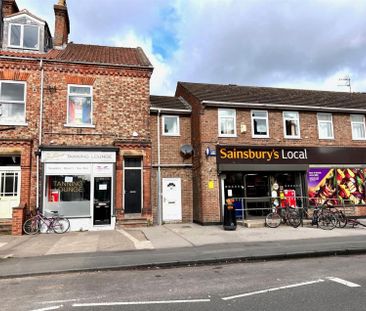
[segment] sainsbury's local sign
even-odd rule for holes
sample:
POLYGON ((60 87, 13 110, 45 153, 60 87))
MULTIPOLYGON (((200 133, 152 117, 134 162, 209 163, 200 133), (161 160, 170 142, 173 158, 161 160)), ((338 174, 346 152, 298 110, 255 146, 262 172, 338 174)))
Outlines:
POLYGON ((263 147, 259 146, 231 146, 217 145, 217 163, 233 163, 247 164, 251 163, 256 164, 286 164, 358 164, 366 164, 366 148, 349 148, 327 147, 283 147, 267 146, 263 147))

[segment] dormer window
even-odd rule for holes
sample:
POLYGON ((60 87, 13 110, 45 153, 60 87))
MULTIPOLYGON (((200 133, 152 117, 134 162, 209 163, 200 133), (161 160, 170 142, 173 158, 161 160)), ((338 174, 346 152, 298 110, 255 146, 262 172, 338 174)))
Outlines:
POLYGON ((20 24, 10 24, 9 39, 9 47, 15 48, 30 49, 39 50, 39 27, 34 25, 20 24))

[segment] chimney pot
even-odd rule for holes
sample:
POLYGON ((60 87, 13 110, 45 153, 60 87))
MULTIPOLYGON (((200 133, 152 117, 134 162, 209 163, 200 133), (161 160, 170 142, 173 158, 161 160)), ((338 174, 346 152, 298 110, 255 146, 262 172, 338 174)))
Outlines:
POLYGON ((59 3, 54 5, 55 19, 54 47, 64 47, 68 42, 68 36, 70 32, 70 25, 68 11, 66 4, 66 0, 60 0, 57 2, 59 3))

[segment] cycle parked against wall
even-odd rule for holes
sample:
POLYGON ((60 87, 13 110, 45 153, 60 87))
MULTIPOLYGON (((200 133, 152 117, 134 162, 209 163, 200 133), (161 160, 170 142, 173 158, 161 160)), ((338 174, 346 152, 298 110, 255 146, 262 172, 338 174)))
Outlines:
POLYGON ((58 234, 64 233, 68 231, 70 227, 70 223, 68 219, 64 217, 58 215, 58 211, 50 211, 54 214, 50 217, 45 217, 37 208, 36 215, 27 220, 24 224, 23 227, 24 232, 29 235, 34 235, 40 232, 42 228, 46 228, 46 232, 50 232, 52 231, 58 234))
POLYGON ((287 203, 285 208, 284 208, 273 206, 272 212, 267 215, 265 219, 265 225, 271 228, 275 228, 279 227, 281 223, 286 223, 291 226, 295 228, 296 228, 300 225, 301 221, 300 216, 296 210, 297 209, 290 207, 287 203))
POLYGON ((334 214, 329 210, 331 209, 323 205, 321 206, 315 206, 311 220, 311 226, 315 225, 320 228, 324 230, 330 230, 334 229, 339 221, 334 214))

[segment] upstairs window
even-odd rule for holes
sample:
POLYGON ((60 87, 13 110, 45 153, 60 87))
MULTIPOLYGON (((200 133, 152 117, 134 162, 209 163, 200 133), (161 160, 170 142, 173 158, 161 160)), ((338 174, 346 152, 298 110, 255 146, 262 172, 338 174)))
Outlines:
POLYGON ((0 124, 25 124, 25 110, 26 86, 25 82, 9 81, 0 81, 0 124))
POLYGON ((269 136, 268 123, 268 112, 266 111, 251 111, 252 123, 252 134, 253 138, 268 138, 269 136))
POLYGON ((319 113, 317 114, 318 122, 318 127, 319 139, 334 139, 333 128, 332 114, 328 113, 319 113))
POLYGON ((219 136, 224 137, 235 137, 236 135, 236 110, 234 109, 218 109, 218 112, 219 136))
POLYGON ((83 127, 84 126, 92 126, 92 86, 76 85, 69 85, 68 88, 67 125, 83 127))
POLYGON ((285 111, 283 112, 284 132, 284 137, 287 138, 300 138, 300 133, 299 112, 285 111))
POLYGON ((366 139, 365 128, 365 119, 364 115, 358 115, 354 114, 352 115, 351 116, 352 135, 352 139, 355 140, 364 140, 366 139))
POLYGON ((165 115, 162 117, 163 121, 162 123, 163 129, 163 135, 170 136, 178 136, 180 135, 179 126, 179 117, 177 116, 169 116, 165 115))
POLYGON ((14 24, 10 24, 9 37, 9 47, 39 50, 39 26, 30 25, 14 24))

